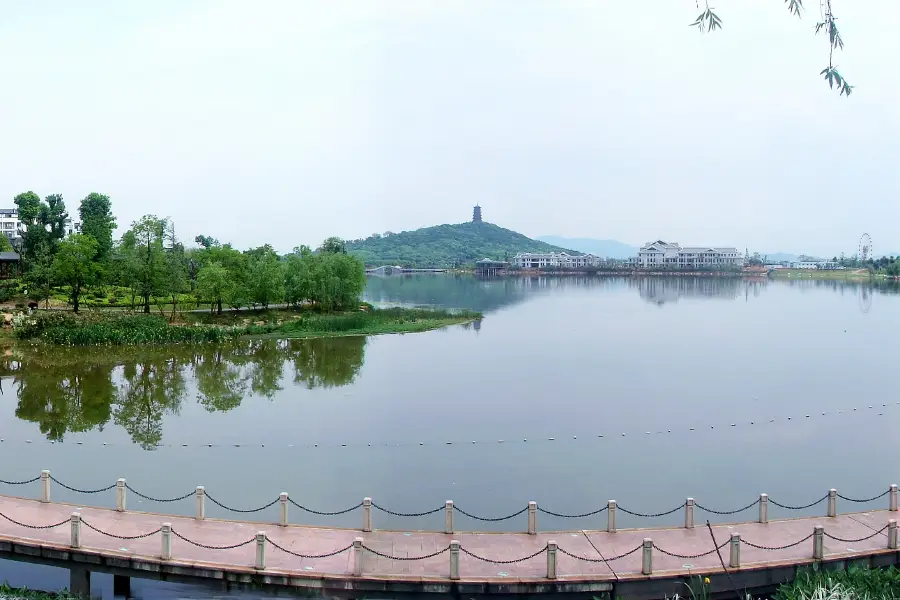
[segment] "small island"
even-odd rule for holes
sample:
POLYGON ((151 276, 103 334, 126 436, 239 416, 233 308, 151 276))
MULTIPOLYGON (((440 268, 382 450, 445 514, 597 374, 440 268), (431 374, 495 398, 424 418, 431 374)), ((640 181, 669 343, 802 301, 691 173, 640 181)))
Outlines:
POLYGON ((380 308, 361 302, 367 279, 362 261, 347 252, 343 241, 332 236, 315 249, 300 245, 282 256, 269 244, 241 251, 210 236, 197 235, 191 248, 176 236, 173 221, 148 214, 133 223, 118 241, 112 238, 116 223, 108 196, 93 193, 81 200, 78 223, 69 217, 61 194, 43 198, 27 191, 13 199, 17 208, 8 210, 20 223, 15 240, 0 234, 0 252, 7 260, 0 270, 0 302, 6 304, 3 331, 17 339, 63 346, 131 345, 217 342, 240 337, 305 338, 422 332, 481 319, 481 313, 417 307, 380 308))

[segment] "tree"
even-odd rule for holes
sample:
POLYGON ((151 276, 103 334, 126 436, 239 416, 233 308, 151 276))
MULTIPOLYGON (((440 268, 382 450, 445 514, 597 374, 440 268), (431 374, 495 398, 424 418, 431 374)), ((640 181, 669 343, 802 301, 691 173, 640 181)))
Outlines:
POLYGON ((69 217, 61 194, 48 195, 43 202, 34 192, 28 192, 17 195, 14 200, 18 208, 20 220, 25 227, 23 235, 21 254, 24 268, 28 269, 35 258, 39 249, 46 243, 45 251, 55 254, 57 244, 65 235, 65 222, 69 217))
POLYGON ((198 244, 205 249, 208 249, 220 245, 218 240, 209 236, 201 235, 197 235, 194 240, 198 244))
POLYGON ((340 253, 342 254, 346 252, 345 242, 339 237, 328 237, 318 249, 318 252, 323 253, 330 253, 335 254, 340 253))
POLYGON ((108 196, 94 192, 82 199, 79 209, 79 213, 81 221, 81 232, 92 237, 98 242, 98 251, 96 259, 100 261, 105 261, 111 252, 113 243, 113 232, 116 228, 116 220, 111 211, 111 202, 108 196))
POLYGON ((58 283, 68 286, 70 299, 74 312, 78 313, 80 305, 80 299, 83 289, 95 282, 101 270, 100 265, 93 259, 97 255, 99 243, 92 237, 84 234, 75 234, 60 243, 52 268, 53 278, 58 283))
MULTIPOLYGON (((844 46, 842 38, 836 24, 836 18, 833 13, 831 0, 820 0, 820 8, 823 19, 817 23, 815 29, 816 34, 823 32, 827 34, 829 47, 828 64, 820 73, 828 83, 831 89, 837 89, 840 95, 849 96, 854 89, 839 72, 834 62, 834 50, 842 50, 844 46)), ((697 28, 700 32, 713 31, 722 28, 722 19, 710 8, 708 0, 704 0, 705 8, 691 25, 697 28)), ((800 18, 804 7, 803 0, 784 0, 790 13, 800 18)), ((699 0, 696 1, 699 9, 699 0)))
POLYGON ((232 289, 232 285, 229 275, 228 270, 218 262, 212 262, 200 268, 197 278, 197 292, 199 297, 208 301, 216 306, 218 315, 222 313, 223 302, 229 298, 232 289))
POLYGON ((127 240, 133 246, 125 250, 134 255, 135 280, 137 295, 142 299, 143 313, 150 313, 151 298, 156 295, 168 294, 164 249, 164 242, 168 226, 168 219, 161 219, 153 215, 146 215, 139 220, 134 222, 127 240))
POLYGON ((252 303, 261 305, 266 310, 271 303, 279 302, 284 296, 285 290, 285 275, 280 259, 271 246, 266 245, 258 249, 248 251, 248 259, 246 275, 246 283, 248 299, 252 303))
POLYGON ((0 252, 12 252, 14 251, 9 239, 6 235, 0 233, 0 252))
POLYGON ((26 226, 35 223, 40 212, 41 199, 33 190, 16 195, 14 201, 18 210, 19 220, 26 226))
POLYGON ((50 251, 49 245, 46 241, 42 241, 40 245, 36 248, 30 266, 24 277, 29 287, 33 290, 29 297, 39 301, 44 299, 45 307, 49 308, 49 299, 51 295, 54 256, 50 251))
POLYGON ((308 246, 301 246, 285 257, 284 271, 285 285, 285 300, 293 306, 298 307, 307 301, 311 300, 313 285, 312 278, 313 262, 316 258, 308 246))

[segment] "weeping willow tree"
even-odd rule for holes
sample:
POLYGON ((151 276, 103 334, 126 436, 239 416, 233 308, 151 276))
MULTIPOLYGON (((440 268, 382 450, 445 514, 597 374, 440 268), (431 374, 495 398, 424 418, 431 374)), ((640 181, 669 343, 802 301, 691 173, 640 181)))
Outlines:
MULTIPOLYGON (((849 96, 852 92, 853 88, 838 70, 834 62, 835 51, 843 49, 844 44, 836 23, 836 18, 833 13, 831 0, 819 0, 820 19, 815 26, 815 34, 824 32, 828 39, 828 64, 820 73, 828 83, 831 89, 838 90, 839 94, 849 96)), ((722 20, 709 4, 709 0, 703 0, 703 8, 701 9, 701 0, 695 0, 697 8, 702 11, 691 25, 701 32, 711 32, 722 28, 722 20)), ((804 0, 784 0, 789 12, 800 19, 804 9, 804 0)))

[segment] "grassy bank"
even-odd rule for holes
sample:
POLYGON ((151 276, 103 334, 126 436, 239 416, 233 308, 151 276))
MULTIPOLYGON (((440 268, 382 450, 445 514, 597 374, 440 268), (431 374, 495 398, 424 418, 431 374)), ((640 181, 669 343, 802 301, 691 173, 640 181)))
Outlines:
POLYGON ((435 309, 401 308, 375 309, 366 305, 363 310, 322 314, 311 310, 281 310, 232 313, 220 315, 205 313, 181 313, 173 323, 159 315, 125 315, 108 312, 77 314, 59 311, 39 312, 31 316, 19 315, 15 321, 14 334, 17 339, 37 341, 60 346, 96 346, 187 344, 218 342, 244 336, 276 338, 305 338, 421 332, 473 321, 481 317, 480 313, 450 311, 435 309))
POLYGON ((300 338, 423 332, 452 325, 470 322, 481 317, 480 313, 468 312, 455 312, 433 309, 386 308, 349 313, 324 315, 320 314, 308 314, 299 318, 270 323, 248 325, 242 330, 242 334, 257 337, 300 338))
POLYGON ((900 570, 894 567, 884 569, 850 569, 846 571, 807 571, 800 573, 793 582, 782 586, 774 596, 775 600, 810 600, 814 599, 833 600, 900 600, 900 570))
POLYGON ((76 597, 64 592, 60 593, 52 593, 30 590, 26 588, 13 588, 6 584, 0 585, 0 600, 76 600, 76 597))

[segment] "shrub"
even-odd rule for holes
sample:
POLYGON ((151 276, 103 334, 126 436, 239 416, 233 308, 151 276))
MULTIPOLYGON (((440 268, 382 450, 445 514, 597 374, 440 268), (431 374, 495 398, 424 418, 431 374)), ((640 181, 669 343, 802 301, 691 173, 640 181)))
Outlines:
POLYGON ((164 318, 154 315, 113 316, 103 315, 82 315, 76 316, 71 313, 57 312, 39 314, 25 320, 16 330, 16 336, 22 339, 39 339, 55 345, 81 346, 94 345, 135 345, 221 341, 231 334, 221 328, 196 326, 192 327, 171 326, 164 318))

